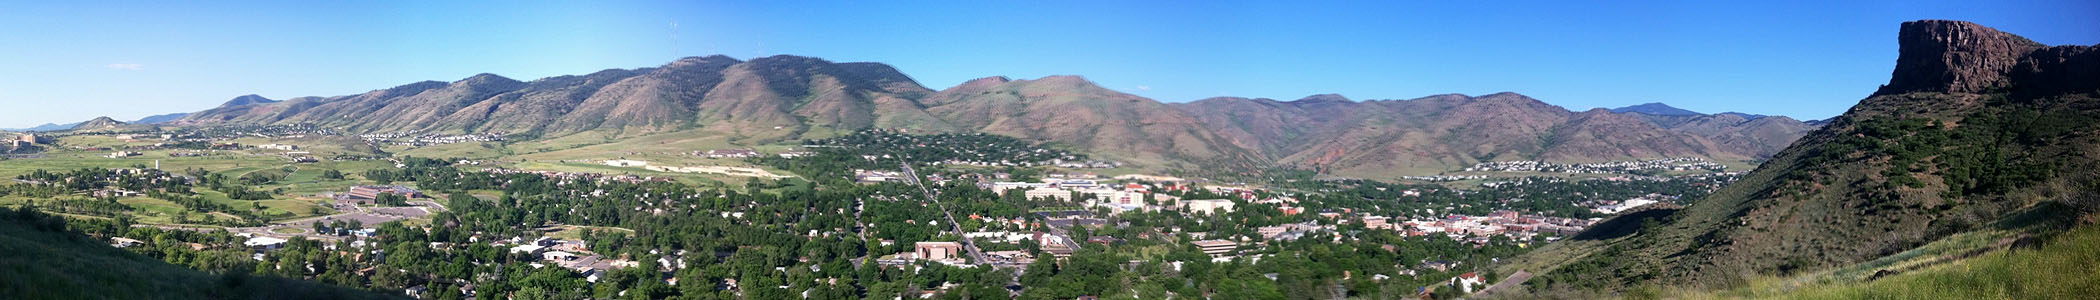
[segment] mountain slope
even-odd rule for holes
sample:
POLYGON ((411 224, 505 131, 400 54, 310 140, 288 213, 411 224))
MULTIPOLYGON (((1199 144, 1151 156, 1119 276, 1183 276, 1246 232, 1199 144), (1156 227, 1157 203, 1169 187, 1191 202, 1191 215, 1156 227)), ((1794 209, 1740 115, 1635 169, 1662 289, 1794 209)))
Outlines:
POLYGON ((1955 233, 1986 228, 2023 228, 2035 224, 2062 224, 2076 221, 2100 206, 2100 152, 2100 81, 2092 77, 2100 65, 2100 52, 2089 46, 2043 47, 2019 37, 1974 24, 1955 21, 1916 21, 1903 24, 1899 40, 1902 50, 1890 83, 1827 125, 1805 137, 1735 183, 1624 238, 1597 238, 1557 243, 1511 263, 1549 270, 1534 286, 1615 289, 1650 283, 1725 286, 1746 276, 1795 273, 1863 262, 1910 249, 1955 233))
POLYGON ((1512 92, 1478 96, 1442 95, 1406 100, 1376 100, 1356 102, 1337 95, 1317 95, 1293 101, 1221 97, 1173 105, 1199 119, 1235 146, 1259 151, 1282 163, 1317 168, 1334 174, 1375 177, 1391 176, 1394 171, 1418 173, 1443 171, 1487 160, 1543 160, 1578 162, 1688 156, 1729 160, 1767 157, 1813 127, 1785 118, 1762 118, 1754 122, 1733 114, 1659 116, 1640 113, 1618 113, 1600 110, 1577 113, 1512 92), (1733 120, 1697 122, 1701 126, 1678 126, 1715 118, 1733 120), (1667 123, 1653 118, 1671 118, 1667 123))
POLYGON ((169 114, 163 114, 144 117, 130 122, 133 124, 160 124, 175 121, 186 117, 190 113, 171 113, 169 114))
POLYGON ((1219 137, 1194 118, 1163 103, 1106 89, 1075 76, 1052 76, 1034 80, 980 79, 927 96, 925 102, 938 105, 927 109, 928 113, 958 127, 980 132, 1013 136, 1040 141, 1052 141, 1114 156, 1156 163, 1174 161, 1214 162, 1225 165, 1244 165, 1263 162, 1262 158, 1219 137))
POLYGON ((0 207, 0 250, 9 254, 0 257, 0 269, 8 270, 0 278, 0 294, 7 298, 40 299, 386 299, 398 298, 290 279, 233 275, 215 275, 184 268, 103 244, 78 233, 64 230, 66 221, 58 217, 0 207))

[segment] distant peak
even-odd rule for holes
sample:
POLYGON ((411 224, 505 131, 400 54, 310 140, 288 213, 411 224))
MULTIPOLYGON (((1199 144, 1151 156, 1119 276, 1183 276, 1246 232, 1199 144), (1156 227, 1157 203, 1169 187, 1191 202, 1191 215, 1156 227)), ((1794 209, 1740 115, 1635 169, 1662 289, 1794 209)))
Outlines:
POLYGON ((517 82, 516 80, 490 73, 482 73, 465 78, 456 83, 473 84, 504 83, 510 83, 517 82))
POLYGON ((236 97, 223 104, 222 106, 227 107, 260 104, 274 103, 279 101, 270 99, 254 94, 249 94, 236 97))
POLYGON ((105 128, 118 126, 126 124, 125 123, 106 116, 98 117, 74 126, 72 129, 86 129, 105 128))
POLYGON ((1715 115, 1731 115, 1741 117, 1747 120, 1752 120, 1764 118, 1770 116, 1766 115, 1745 113, 1739 112, 1724 112, 1715 115))
POLYGON ((1037 79, 1036 81, 1051 82, 1088 82, 1088 80, 1081 76, 1077 75, 1052 75, 1037 79))
POLYGON ((665 65, 668 67, 696 65, 715 64, 730 64, 741 63, 742 61, 723 55, 718 54, 702 57, 688 57, 677 60, 665 65))
POLYGON ((1610 109, 1611 112, 1618 113, 1639 113, 1651 115, 1666 116, 1702 115, 1702 113, 1697 112, 1674 107, 1660 102, 1651 102, 1642 104, 1610 109))
POLYGON ((1007 83, 1013 81, 1009 78, 1004 76, 993 76, 991 77, 987 77, 975 79, 965 82, 959 86, 973 87, 998 85, 1007 83))
POLYGON ((1305 104, 1340 103, 1353 103, 1354 101, 1344 96, 1337 94, 1330 93, 1328 94, 1317 94, 1291 101, 1292 103, 1305 104))
POLYGON ((1509 97, 1526 98, 1531 98, 1525 95, 1514 92, 1509 92, 1505 91, 1491 94, 1483 95, 1475 98, 1498 98, 1509 97))

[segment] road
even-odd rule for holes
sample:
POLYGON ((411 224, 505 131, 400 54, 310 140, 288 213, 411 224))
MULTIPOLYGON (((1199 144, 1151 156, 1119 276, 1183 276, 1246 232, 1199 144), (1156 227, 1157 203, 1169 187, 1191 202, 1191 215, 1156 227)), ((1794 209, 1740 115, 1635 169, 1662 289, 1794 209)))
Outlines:
POLYGON ((920 177, 908 163, 899 163, 902 169, 910 182, 921 189, 923 194, 932 202, 938 205, 955 235, 959 237, 964 249, 972 259, 972 263, 985 263, 989 261, 967 236, 946 206, 938 201, 938 196, 935 192, 924 185, 920 177))

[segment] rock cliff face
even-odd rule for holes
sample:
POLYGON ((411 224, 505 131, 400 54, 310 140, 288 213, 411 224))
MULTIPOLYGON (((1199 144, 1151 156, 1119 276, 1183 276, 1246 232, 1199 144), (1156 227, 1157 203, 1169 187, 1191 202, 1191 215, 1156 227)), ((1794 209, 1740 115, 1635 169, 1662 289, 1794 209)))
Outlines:
POLYGON ((1900 53, 1890 83, 1880 88, 1876 95, 1896 94, 1913 92, 1976 93, 1993 88, 2004 87, 2008 82, 2006 74, 2021 62, 2023 56, 2045 46, 2022 37, 1968 22, 1943 20, 1923 20, 1903 23, 1899 32, 1900 53))

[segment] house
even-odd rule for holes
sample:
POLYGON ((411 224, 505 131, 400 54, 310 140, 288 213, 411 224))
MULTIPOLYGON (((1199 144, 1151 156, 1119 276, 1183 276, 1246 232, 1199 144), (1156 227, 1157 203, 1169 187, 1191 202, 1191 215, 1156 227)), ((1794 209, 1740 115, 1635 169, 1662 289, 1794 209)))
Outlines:
POLYGON ((120 237, 111 237, 113 247, 124 248, 141 245, 143 242, 139 240, 120 237))
POLYGON ((1471 272, 1452 278, 1450 284, 1461 289, 1462 292, 1470 294, 1474 291, 1474 286, 1479 285, 1485 285, 1485 280, 1480 276, 1475 273, 1469 273, 1471 272))
POLYGON ((404 294, 412 298, 422 299, 428 292, 428 288, 422 284, 417 286, 411 287, 404 290, 404 294))
POLYGON ((1228 257, 1234 255, 1238 244, 1234 242, 1226 240, 1201 240, 1189 242, 1193 245, 1197 246, 1200 250, 1214 258, 1228 257))

